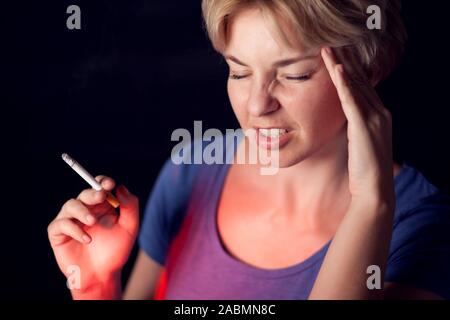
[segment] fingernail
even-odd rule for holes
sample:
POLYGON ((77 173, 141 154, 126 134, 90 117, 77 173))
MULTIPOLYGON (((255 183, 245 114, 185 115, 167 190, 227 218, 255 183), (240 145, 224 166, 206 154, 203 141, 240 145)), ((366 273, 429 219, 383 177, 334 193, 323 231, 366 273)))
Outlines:
POLYGON ((91 238, 89 236, 85 235, 83 235, 82 238, 85 243, 89 243, 91 240, 91 238))
POLYGON ((130 193, 128 189, 124 186, 122 186, 123 191, 125 195, 129 195, 130 193))
POLYGON ((325 47, 325 51, 329 54, 333 53, 332 52, 330 47, 325 47))

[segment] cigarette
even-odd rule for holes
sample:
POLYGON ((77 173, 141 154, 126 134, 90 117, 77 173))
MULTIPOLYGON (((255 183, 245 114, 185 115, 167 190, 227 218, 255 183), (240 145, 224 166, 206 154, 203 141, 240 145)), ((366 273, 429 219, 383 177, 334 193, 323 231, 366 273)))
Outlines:
MULTIPOLYGON (((94 189, 98 191, 103 190, 103 189, 100 183, 89 173, 74 159, 64 152, 62 155, 62 159, 76 172, 94 189)), ((115 208, 117 208, 120 204, 118 200, 112 193, 108 192, 107 192, 106 196, 106 200, 115 208)))

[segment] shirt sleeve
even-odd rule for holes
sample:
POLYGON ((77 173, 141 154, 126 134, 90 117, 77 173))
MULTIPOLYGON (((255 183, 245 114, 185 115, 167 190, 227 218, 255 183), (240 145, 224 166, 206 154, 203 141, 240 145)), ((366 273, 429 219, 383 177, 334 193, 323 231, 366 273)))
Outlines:
POLYGON ((401 215, 395 223, 386 273, 386 281, 412 286, 435 293, 446 299, 450 299, 450 197, 442 192, 423 199, 418 206, 401 215))
POLYGON ((152 189, 143 214, 143 218, 139 235, 138 240, 139 247, 150 257, 160 264, 164 266, 170 244, 180 227, 186 212, 187 205, 192 187, 192 182, 195 175, 190 166, 183 164, 179 165, 173 164, 169 158, 163 166, 152 189))

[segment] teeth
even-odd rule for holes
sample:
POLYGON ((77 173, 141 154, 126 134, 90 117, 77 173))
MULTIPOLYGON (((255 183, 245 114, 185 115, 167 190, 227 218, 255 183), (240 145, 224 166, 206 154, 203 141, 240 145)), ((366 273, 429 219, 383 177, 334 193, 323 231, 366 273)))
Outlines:
POLYGON ((272 138, 276 138, 287 133, 287 130, 285 129, 272 128, 270 129, 259 129, 260 134, 264 136, 272 138))

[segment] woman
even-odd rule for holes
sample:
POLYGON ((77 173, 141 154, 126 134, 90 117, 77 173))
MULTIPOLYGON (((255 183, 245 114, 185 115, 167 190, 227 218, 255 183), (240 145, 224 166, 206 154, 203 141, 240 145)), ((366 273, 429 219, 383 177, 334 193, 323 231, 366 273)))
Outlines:
MULTIPOLYGON (((244 137, 258 143, 258 148, 270 148, 274 138, 267 138, 267 129, 274 129, 279 143, 279 172, 271 176, 260 175, 260 164, 228 165, 174 165, 169 159, 160 173, 147 205, 139 237, 140 252, 124 294, 120 286, 120 273, 138 233, 138 200, 121 185, 116 193, 121 203, 120 216, 105 202, 105 192, 88 189, 66 203, 48 229, 49 238, 60 268, 67 275, 71 265, 80 266, 81 284, 71 292, 75 299, 147 299, 153 297, 160 276, 167 281, 164 296, 169 299, 313 299, 450 298, 450 280, 446 272, 450 266, 450 240, 445 229, 450 225, 450 201, 411 166, 394 163, 392 159, 391 116, 378 97, 373 87, 390 73, 401 56, 405 35, 399 15, 399 1, 271 0, 203 0, 202 7, 208 33, 215 49, 223 55, 229 66, 228 95, 242 129, 257 129, 257 137, 244 137), (370 30, 366 27, 368 6, 375 4, 381 9, 382 30, 370 30)), ((98 176, 105 191, 113 190, 114 182, 110 177, 98 176)), ((239 143, 235 156, 245 153, 244 143, 239 143)))

